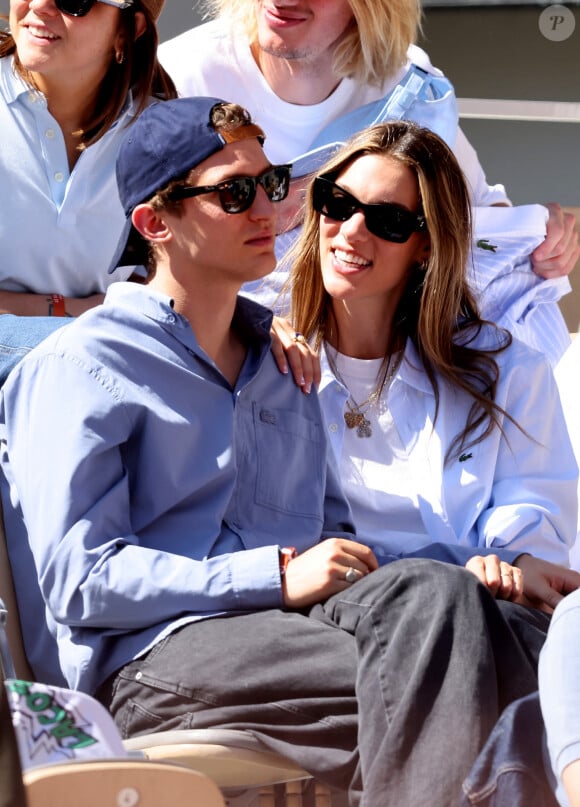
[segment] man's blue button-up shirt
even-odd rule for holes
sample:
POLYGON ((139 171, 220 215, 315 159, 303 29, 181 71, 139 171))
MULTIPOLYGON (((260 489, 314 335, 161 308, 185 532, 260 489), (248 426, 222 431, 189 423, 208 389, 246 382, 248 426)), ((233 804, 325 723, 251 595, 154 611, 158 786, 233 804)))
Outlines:
POLYGON ((107 676, 184 623, 218 614, 234 614, 282 605, 278 546, 291 545, 302 551, 329 535, 352 535, 350 511, 342 494, 316 394, 304 395, 290 377, 280 374, 270 352, 270 311, 239 297, 234 324, 250 349, 234 390, 199 346, 188 321, 173 310, 171 300, 135 283, 118 283, 110 288, 104 305, 90 311, 48 338, 21 362, 4 387, 0 418, 3 424, 2 461, 11 499, 4 495, 10 556, 30 659, 45 679, 58 680, 53 643, 43 624, 40 592, 31 578, 32 558, 17 520, 22 511, 51 629, 58 640, 60 666, 70 686, 92 692, 107 676))

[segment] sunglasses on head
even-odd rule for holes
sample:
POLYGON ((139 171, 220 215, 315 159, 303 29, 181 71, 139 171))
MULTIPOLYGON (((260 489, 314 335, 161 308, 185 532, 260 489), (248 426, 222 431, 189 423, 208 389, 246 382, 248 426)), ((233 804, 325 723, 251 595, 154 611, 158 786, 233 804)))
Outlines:
POLYGON ((407 210, 393 203, 364 204, 327 177, 320 176, 315 178, 313 188, 313 206, 316 212, 334 220, 342 222, 347 221, 359 210, 363 212, 366 227, 370 233, 384 240, 396 243, 405 243, 411 237, 412 233, 426 229, 426 221, 424 216, 407 210))
MULTIPOLYGON (((58 10, 68 15, 76 17, 82 17, 88 14, 97 0, 55 0, 55 4, 58 10)), ((100 2, 122 9, 126 9, 133 5, 134 0, 98 0, 100 2)))
POLYGON ((238 177, 222 181, 215 185, 205 186, 186 186, 175 189, 168 197, 173 201, 179 200, 217 191, 222 209, 227 213, 232 214, 242 213, 250 208, 255 199, 258 185, 262 187, 269 199, 273 202, 279 202, 286 198, 290 187, 291 165, 281 165, 272 167, 257 176, 238 177))

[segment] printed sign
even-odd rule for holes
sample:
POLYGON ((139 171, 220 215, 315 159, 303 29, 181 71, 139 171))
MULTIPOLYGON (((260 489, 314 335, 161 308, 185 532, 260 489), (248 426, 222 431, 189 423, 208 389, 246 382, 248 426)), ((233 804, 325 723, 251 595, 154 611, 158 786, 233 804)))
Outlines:
POLYGON ((128 756, 112 717, 102 705, 91 697, 83 693, 52 686, 12 679, 7 679, 5 683, 23 770, 43 765, 68 761, 99 758, 123 758, 128 756))

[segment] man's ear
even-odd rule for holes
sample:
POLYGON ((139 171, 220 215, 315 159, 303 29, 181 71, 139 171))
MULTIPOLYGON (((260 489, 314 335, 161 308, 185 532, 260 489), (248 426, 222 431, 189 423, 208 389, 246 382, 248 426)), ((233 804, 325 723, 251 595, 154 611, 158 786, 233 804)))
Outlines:
POLYGON ((163 217, 162 212, 155 210, 150 204, 140 204, 133 210, 132 217, 132 224, 144 239, 155 244, 159 244, 164 243, 171 239, 172 233, 163 217))

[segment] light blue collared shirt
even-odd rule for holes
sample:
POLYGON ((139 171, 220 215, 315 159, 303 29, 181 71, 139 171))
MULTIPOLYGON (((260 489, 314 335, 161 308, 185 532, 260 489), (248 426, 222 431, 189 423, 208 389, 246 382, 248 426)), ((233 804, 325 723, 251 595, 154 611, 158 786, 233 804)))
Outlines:
POLYGON ((121 140, 134 114, 130 99, 120 118, 100 140, 83 151, 73 169, 69 171, 65 142, 60 127, 48 110, 45 96, 31 89, 14 71, 12 56, 0 59, 0 246, 0 288, 7 291, 62 294, 66 296, 81 297, 105 291, 112 282, 128 277, 132 269, 126 267, 108 276, 107 270, 116 248, 125 220, 116 185, 115 162, 121 140))
MULTIPOLYGON (((530 554, 569 567, 569 553, 576 535, 578 468, 570 442, 553 373, 545 357, 515 339, 510 346, 495 356, 499 371, 495 402, 516 421, 501 416, 500 425, 486 437, 446 463, 445 458, 458 432, 466 422, 473 400, 439 377, 439 411, 435 422, 435 395, 413 343, 408 339, 402 362, 386 394, 388 407, 408 460, 424 473, 409 480, 409 494, 417 503, 426 534, 432 541, 477 549, 507 550, 530 554)), ((323 350, 321 383, 319 393, 334 454, 340 461, 345 430, 344 413, 348 392, 334 376, 323 350)), ((389 529, 389 512, 384 497, 374 519, 384 519, 383 535, 361 535, 360 540, 370 544, 380 559, 382 553, 403 552, 420 548, 406 543, 403 536, 389 529)), ((480 348, 498 346, 494 331, 485 326, 473 343, 480 348)), ((372 439, 385 439, 379 431, 372 439)), ((353 504, 354 519, 358 526, 357 512, 353 504)))

